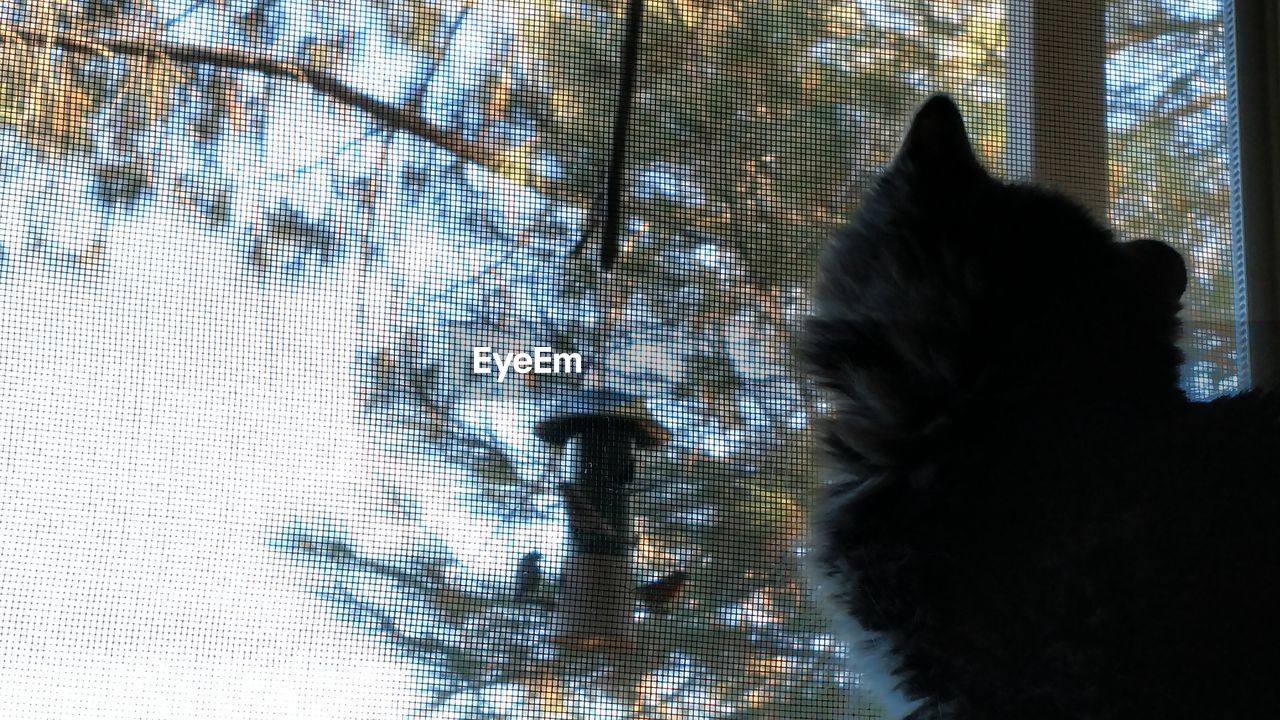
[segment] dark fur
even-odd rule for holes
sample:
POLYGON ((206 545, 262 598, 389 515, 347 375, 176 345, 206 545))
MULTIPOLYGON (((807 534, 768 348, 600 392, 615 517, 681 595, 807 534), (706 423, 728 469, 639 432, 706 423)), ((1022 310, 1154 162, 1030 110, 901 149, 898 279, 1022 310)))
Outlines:
MULTIPOLYGON (((973 156, 957 107, 941 95, 921 107, 899 155, 864 199, 854 222, 836 235, 820 266, 812 316, 799 343, 801 360, 828 393, 832 412, 821 432, 829 480, 814 523, 811 567, 830 611, 854 618, 888 650, 896 689, 920 702, 912 718, 1280 718, 1280 677, 1276 548, 1280 546, 1280 401, 1255 391, 1205 404, 1189 402, 1178 388, 1177 313, 1187 274, 1178 253, 1156 241, 1120 243, 1083 209, 1058 194, 992 179, 973 156)), ((859 653, 872 648, 860 640, 852 651, 856 671, 859 653)))

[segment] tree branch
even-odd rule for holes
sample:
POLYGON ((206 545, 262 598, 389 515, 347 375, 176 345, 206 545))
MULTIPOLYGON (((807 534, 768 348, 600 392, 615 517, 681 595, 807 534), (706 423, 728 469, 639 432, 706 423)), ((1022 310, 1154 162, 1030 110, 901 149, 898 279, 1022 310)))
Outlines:
POLYGON ((1180 37, 1194 36, 1203 33, 1221 33, 1221 14, 1205 19, 1194 18, 1177 20, 1165 17, 1160 20, 1131 25, 1113 30, 1106 44, 1106 53, 1110 55, 1132 46, 1154 41, 1166 37, 1180 37))
POLYGON ((272 77, 288 77, 307 84, 316 91, 347 105, 363 111, 390 129, 403 131, 428 141, 463 159, 484 165, 490 164, 497 156, 496 148, 483 143, 473 142, 439 128, 425 120, 412 105, 396 106, 369 96, 345 84, 329 73, 295 63, 235 49, 204 48, 131 39, 97 40, 64 33, 47 33, 4 25, 0 25, 0 43, 16 41, 34 47, 54 46, 73 53, 91 55, 121 55, 189 65, 204 65, 253 71, 272 77))
POLYGON ((1196 98, 1180 104, 1171 106, 1166 102, 1161 101, 1157 103, 1156 107, 1141 120, 1117 135, 1111 140, 1127 140, 1147 128, 1153 123, 1172 123, 1213 107, 1217 104, 1227 100, 1227 94, 1223 91, 1201 93, 1196 98))

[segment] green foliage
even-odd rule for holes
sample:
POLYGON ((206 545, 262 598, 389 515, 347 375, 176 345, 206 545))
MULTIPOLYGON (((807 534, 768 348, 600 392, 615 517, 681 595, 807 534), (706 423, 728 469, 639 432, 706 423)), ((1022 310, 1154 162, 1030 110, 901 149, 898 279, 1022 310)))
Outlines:
MULTIPOLYGON (((691 180, 696 189, 677 200, 633 182, 630 210, 658 235, 673 236, 695 229, 712 234, 746 266, 744 280, 767 287, 805 283, 824 228, 841 221, 865 180, 884 159, 909 108, 931 89, 948 89, 963 96, 972 88, 997 85, 1001 67, 998 56, 985 50, 1001 45, 1000 25, 971 19, 989 17, 996 3, 968 4, 962 21, 941 29, 942 38, 920 32, 931 23, 931 3, 899 3, 911 26, 888 30, 871 25, 853 3, 757 0, 746 2, 650 3, 645 26, 641 75, 628 158, 636 179, 649 169, 691 180), (963 78, 932 73, 945 60, 940 54, 973 47, 961 54, 976 58, 963 78), (776 262, 779 248, 787 247, 788 262, 776 262)), ((531 49, 556 112, 542 140, 553 153, 571 147, 570 185, 560 189, 563 198, 585 204, 596 190, 607 149, 619 43, 621 2, 574 14, 558 2, 544 7, 522 26, 522 41, 531 49)))

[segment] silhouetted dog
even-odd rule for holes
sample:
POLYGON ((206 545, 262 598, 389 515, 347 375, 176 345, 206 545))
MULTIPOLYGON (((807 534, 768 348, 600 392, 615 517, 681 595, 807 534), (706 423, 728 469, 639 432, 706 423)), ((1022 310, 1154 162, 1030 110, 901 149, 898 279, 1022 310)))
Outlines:
POLYGON ((1252 392, 1206 404, 1189 402, 1178 387, 1177 313, 1187 274, 1179 254, 1155 240, 1120 243, 1082 208, 1056 193, 992 179, 974 156, 956 105, 939 95, 920 108, 899 154, 865 198, 853 223, 836 235, 821 264, 811 319, 798 343, 802 362, 828 393, 831 412, 821 431, 828 484, 814 521, 811 566, 818 591, 852 653, 854 668, 898 716, 1003 720, 1280 717, 1280 676, 1276 547, 1280 547, 1280 404, 1274 396, 1252 392))

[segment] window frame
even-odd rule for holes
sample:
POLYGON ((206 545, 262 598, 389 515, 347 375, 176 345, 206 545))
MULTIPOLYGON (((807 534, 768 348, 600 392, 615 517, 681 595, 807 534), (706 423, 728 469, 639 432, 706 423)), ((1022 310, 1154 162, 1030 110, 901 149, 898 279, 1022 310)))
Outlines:
POLYGON ((1280 308, 1280 270, 1277 266, 1277 242, 1280 238, 1280 218, 1275 210, 1280 202, 1280 171, 1277 124, 1280 113, 1280 13, 1273 0, 1225 0, 1224 5, 1224 42, 1227 56, 1232 238, 1232 252, 1238 362, 1242 386, 1258 385, 1275 386, 1280 365, 1280 329, 1277 318, 1280 308))
POLYGON ((1066 4, 1057 0, 1009 0, 1006 9, 1008 41, 1006 93, 1008 149, 1007 176, 1053 187, 1075 198, 1104 219, 1108 214, 1109 171, 1107 162, 1105 0, 1080 0, 1066 4))

